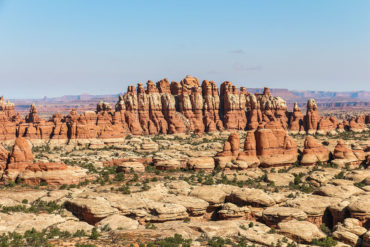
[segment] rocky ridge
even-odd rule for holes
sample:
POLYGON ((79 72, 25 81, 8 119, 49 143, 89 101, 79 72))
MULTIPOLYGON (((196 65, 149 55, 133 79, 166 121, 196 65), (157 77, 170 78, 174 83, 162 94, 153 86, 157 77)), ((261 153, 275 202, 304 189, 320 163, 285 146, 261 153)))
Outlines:
POLYGON ((303 115, 296 103, 292 112, 288 112, 286 103, 282 98, 272 96, 268 88, 265 88, 262 94, 250 94, 243 86, 239 89, 229 81, 222 83, 219 90, 215 82, 204 80, 201 84, 196 77, 187 76, 180 82, 170 82, 166 78, 155 83, 148 81, 145 89, 141 82, 137 87, 129 86, 125 95, 120 96, 114 108, 105 102, 100 102, 97 106, 95 111, 87 111, 80 114, 74 109, 67 115, 63 116, 57 113, 50 119, 46 120, 39 117, 36 105, 32 104, 29 112, 24 119, 14 111, 14 104, 5 101, 2 96, 0 100, 0 141, 14 140, 17 136, 42 141, 51 141, 57 143, 65 143, 72 140, 107 139, 123 138, 129 134, 138 135, 171 134, 190 132, 198 133, 228 130, 254 130, 260 127, 268 129, 283 129, 293 133, 332 134, 346 130, 357 131, 362 131, 366 129, 366 121, 370 119, 369 116, 360 115, 347 121, 339 122, 334 116, 328 117, 320 116, 315 100, 309 99, 307 105, 307 113, 303 115))

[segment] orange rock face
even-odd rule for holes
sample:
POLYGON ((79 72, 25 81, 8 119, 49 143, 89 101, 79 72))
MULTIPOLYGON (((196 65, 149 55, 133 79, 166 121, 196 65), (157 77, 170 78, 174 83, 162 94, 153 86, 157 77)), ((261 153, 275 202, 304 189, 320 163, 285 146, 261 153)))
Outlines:
POLYGON ((5 101, 3 96, 1 96, 0 99, 0 112, 4 112, 7 118, 11 119, 12 117, 16 115, 15 112, 15 105, 12 103, 8 101, 5 101))
POLYGON ((365 121, 365 117, 364 115, 360 115, 356 118, 354 117, 353 116, 349 122, 349 129, 352 131, 358 132, 362 131, 366 128, 365 121))
POLYGON ((322 117, 319 122, 318 125, 318 133, 322 134, 326 134, 327 132, 336 130, 338 123, 338 122, 336 118, 337 117, 331 116, 328 118, 326 118, 322 117))
POLYGON ((208 132, 220 131, 223 130, 223 124, 220 118, 219 112, 220 108, 220 99, 218 89, 216 83, 213 81, 208 81, 206 80, 202 82, 203 95, 204 101, 204 120, 205 130, 208 132))
POLYGON ((233 157, 237 157, 239 153, 240 149, 240 138, 239 134, 235 133, 232 133, 228 138, 228 139, 224 144, 223 151, 217 154, 217 156, 222 156, 226 157, 228 156, 233 157))
POLYGON ((260 105, 261 115, 262 113, 262 119, 265 124, 265 128, 276 129, 282 128, 287 130, 288 119, 286 114, 287 110, 286 102, 282 98, 278 97, 273 97, 270 92, 265 86, 263 94, 257 94, 257 99, 260 105))
POLYGON ((178 90, 178 88, 172 88, 171 90, 170 85, 168 79, 164 79, 156 83, 157 86, 161 95, 162 112, 164 117, 168 124, 168 132, 169 134, 178 133, 185 133, 187 129, 188 121, 186 121, 184 116, 176 110, 176 100, 175 95, 171 93, 173 89, 174 91, 178 90))
POLYGON ((287 134, 285 130, 281 129, 272 130, 270 129, 258 129, 256 132, 256 140, 257 156, 261 162, 261 166, 266 167, 282 166, 286 165, 290 165, 294 164, 297 160, 298 153, 296 144, 294 140, 287 134))
POLYGON ((297 103, 295 103, 294 106, 293 111, 289 119, 289 130, 294 133, 298 133, 299 132, 304 131, 304 117, 299 108, 297 103))
POLYGON ((171 85, 172 90, 177 93, 177 99, 180 113, 188 120, 189 125, 189 130, 198 133, 204 133, 205 127, 203 121, 203 101, 202 90, 199 83, 198 79, 194 77, 188 76, 179 83, 176 82, 172 82, 171 85))
POLYGON ((244 130, 246 127, 247 121, 245 109, 246 107, 246 91, 244 90, 239 91, 236 86, 232 85, 232 83, 228 81, 221 84, 221 93, 223 110, 224 124, 225 128, 231 130, 244 130))
POLYGON ((16 131, 17 127, 16 123, 11 121, 7 115, 7 113, 3 111, 0 111, 0 139, 1 141, 10 140, 14 139, 16 135, 16 131))
POLYGON ((248 131, 245 139, 243 152, 239 152, 240 140, 239 134, 235 133, 231 134, 224 145, 223 151, 217 154, 215 158, 218 163, 230 162, 230 158, 235 159, 235 161, 238 165, 238 169, 241 169, 249 167, 256 167, 260 165, 264 167, 270 167, 291 165, 297 161, 298 152, 296 142, 288 136, 286 131, 282 129, 270 130, 272 129, 259 129, 256 131, 248 131))
POLYGON ((318 129, 318 124, 320 120, 320 116, 318 112, 318 109, 316 103, 314 99, 309 99, 307 103, 307 110, 305 118, 305 128, 308 133, 316 133, 317 127, 318 129))
POLYGON ((356 167, 363 161, 358 159, 358 158, 353 151, 346 146, 343 140, 338 140, 338 142, 335 148, 333 153, 334 159, 332 162, 340 167, 344 167, 347 165, 354 167, 356 167))
POLYGON ((315 138, 312 136, 307 136, 304 142, 304 147, 303 154, 301 162, 302 165, 314 165, 318 163, 319 162, 326 162, 329 160, 330 156, 330 151, 325 147, 317 142, 315 138))
POLYGON ((247 163, 242 165, 244 165, 248 167, 257 167, 260 163, 259 159, 257 158, 256 143, 255 135, 255 131, 248 131, 246 137, 244 144, 243 152, 239 153, 239 155, 237 159, 238 160, 247 163))
POLYGON ((2 172, 6 167, 8 160, 9 154, 7 150, 1 145, 0 146, 0 172, 2 172))
POLYGON ((9 163, 31 162, 33 162, 34 157, 32 153, 32 149, 31 149, 30 145, 26 139, 21 137, 18 137, 16 140, 9 158, 9 163))

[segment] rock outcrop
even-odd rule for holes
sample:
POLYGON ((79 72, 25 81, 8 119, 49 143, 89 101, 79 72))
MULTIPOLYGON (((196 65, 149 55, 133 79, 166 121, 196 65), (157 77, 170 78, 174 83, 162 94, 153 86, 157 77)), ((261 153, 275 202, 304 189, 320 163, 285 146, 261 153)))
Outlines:
POLYGON ((320 119, 320 114, 319 116, 317 105, 314 99, 309 99, 307 103, 307 111, 305 117, 305 128, 307 132, 307 133, 312 134, 316 133, 320 119))
POLYGON ((215 158, 217 164, 223 169, 227 168, 234 169, 243 169, 256 167, 260 166, 265 167, 286 166, 294 164, 297 161, 298 153, 297 145, 293 139, 289 137, 286 131, 282 129, 277 129, 273 130, 269 129, 259 129, 255 131, 248 131, 245 139, 243 151, 240 153, 240 136, 236 133, 232 133, 224 144, 223 151, 217 154, 215 158))
POLYGON ((345 167, 346 165, 352 167, 356 167, 361 164, 362 160, 359 160, 355 154, 351 149, 346 146, 343 140, 339 140, 335 148, 333 153, 334 159, 332 162, 340 167, 345 167))
POLYGON ((224 144, 223 151, 218 153, 217 154, 215 158, 216 162, 220 168, 225 169, 229 168, 229 169, 234 167, 233 161, 238 157, 240 150, 240 138, 239 134, 235 133, 231 133, 228 139, 224 144))
POLYGON ((21 137, 17 137, 15 144, 10 155, 3 174, 2 179, 5 182, 14 181, 18 183, 23 183, 33 185, 37 185, 43 182, 52 185, 73 184, 77 184, 84 181, 87 176, 87 170, 77 167, 68 166, 62 163, 34 163, 34 157, 32 153, 31 147, 27 140, 21 137))
POLYGON ((303 133, 303 134, 305 133, 304 126, 304 116, 299 108, 297 103, 294 103, 293 111, 289 119, 289 131, 294 134, 303 133))
POLYGON ((325 163, 325 162, 329 161, 330 155, 330 151, 325 147, 317 142, 313 136, 307 136, 304 142, 304 148, 302 157, 301 162, 302 165, 315 165, 319 163, 325 163))
POLYGON ((294 164, 297 160, 298 153, 296 144, 294 140, 289 136, 285 130, 281 129, 272 130, 270 129, 258 129, 255 134, 256 138, 256 142, 257 156, 260 161, 261 167, 270 167, 290 165, 294 164))

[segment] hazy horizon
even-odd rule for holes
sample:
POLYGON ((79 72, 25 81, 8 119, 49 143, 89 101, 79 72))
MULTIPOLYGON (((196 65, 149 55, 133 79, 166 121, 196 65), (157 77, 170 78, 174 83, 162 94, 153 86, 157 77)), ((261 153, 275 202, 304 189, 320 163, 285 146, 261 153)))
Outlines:
POLYGON ((238 86, 252 88, 286 88, 290 90, 333 91, 370 91, 370 1, 364 0, 348 1, 344 0, 306 1, 283 0, 279 1, 176 1, 164 0, 152 2, 146 1, 88 1, 78 0, 72 1, 22 0, 16 1, 0 0, 0 95, 13 99, 28 98, 59 97, 65 95, 78 95, 84 92, 93 95, 116 94, 126 91, 127 85, 150 80, 157 81, 164 78, 179 81, 187 74, 195 76, 202 80, 213 80, 220 84, 227 79, 238 86))
MULTIPOLYGON (((5 100, 11 99, 12 100, 24 100, 22 99, 28 100, 30 99, 41 100, 46 97, 49 98, 56 98, 68 96, 80 96, 84 95, 93 96, 106 96, 123 94, 127 92, 127 90, 120 90, 122 91, 100 94, 98 93, 96 94, 85 92, 76 93, 72 94, 57 94, 53 96, 47 95, 45 95, 41 97, 15 97, 13 98, 9 97, 9 98, 4 96, 5 95, 0 95, 5 97, 5 100)), ((352 93, 365 92, 370 93, 370 91, 368 90, 357 90, 345 91, 323 90, 302 90, 298 89, 282 88, 270 87, 270 90, 288 90, 291 92, 306 92, 311 91, 309 92, 324 93, 352 93)), ((252 89, 250 88, 263 90, 264 86, 260 86, 262 87, 245 87, 248 89, 252 89)), ((219 82, 221 83, 217 83, 218 87, 223 82, 219 82)), ((137 83, 133 84, 131 85, 137 86, 137 83)), ((146 83, 144 83, 144 87, 146 88, 146 83)), ((202 82, 201 80, 200 83, 202 82)), ((239 85, 242 86, 244 85, 239 85)))

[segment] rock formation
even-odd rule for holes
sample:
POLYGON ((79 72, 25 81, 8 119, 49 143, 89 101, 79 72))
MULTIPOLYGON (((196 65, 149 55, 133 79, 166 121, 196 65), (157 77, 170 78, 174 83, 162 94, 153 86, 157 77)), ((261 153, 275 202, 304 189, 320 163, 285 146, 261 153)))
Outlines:
POLYGON ((360 115, 357 117, 352 117, 350 121, 349 122, 349 128, 350 130, 355 132, 359 132, 363 131, 366 127, 365 122, 365 117, 364 115, 360 115))
MULTIPOLYGON (((52 185, 73 184, 77 184, 85 180, 87 175, 87 171, 79 167, 71 167, 61 163, 34 163, 34 157, 32 153, 31 147, 27 140, 21 137, 18 137, 15 142, 4 171, 2 178, 4 182, 14 181, 18 183, 23 183, 33 185, 37 185, 43 182, 52 185)), ((0 149, 1 153, 1 162, 3 167, 6 154, 7 153, 0 149)))
POLYGON ((318 128, 317 133, 320 134, 324 135, 328 133, 334 134, 337 132, 335 132, 337 128, 338 122, 336 118, 337 117, 331 116, 327 118, 322 117, 319 122, 318 124, 318 128))
POLYGON ((319 116, 317 105, 314 99, 309 99, 307 103, 307 110, 305 118, 305 128, 307 132, 307 133, 312 134, 316 133, 317 127, 318 129, 318 124, 320 120, 320 114, 319 116))
POLYGON ((270 167, 291 165, 297 161, 298 152, 296 143, 292 138, 288 136, 286 131, 282 129, 273 130, 269 129, 259 129, 256 131, 248 131, 245 139, 243 152, 239 152, 240 140, 239 134, 235 133, 231 134, 224 145, 223 151, 217 154, 215 158, 216 162, 221 168, 242 169, 256 167, 260 165, 263 167, 270 167))
POLYGON ((320 117, 315 99, 308 100, 306 116, 303 116, 297 104, 294 105, 293 112, 288 112, 286 103, 282 98, 272 96, 268 87, 260 94, 254 94, 247 92, 245 87, 238 88, 229 81, 222 82, 219 93, 216 82, 204 80, 201 84, 196 77, 188 76, 179 82, 169 82, 167 78, 154 83, 149 80, 145 86, 140 82, 137 86, 129 86, 126 93, 122 96, 120 95, 114 109, 107 102, 99 102, 95 111, 89 111, 78 113, 76 109, 72 109, 68 115, 54 114, 51 119, 44 119, 39 116, 36 105, 32 104, 29 112, 24 119, 14 111, 14 105, 0 97, 0 141, 13 140, 17 137, 25 137, 31 140, 51 140, 55 143, 65 143, 70 140, 101 139, 112 139, 123 138, 129 134, 140 135, 172 134, 190 132, 199 133, 225 130, 256 130, 260 127, 265 129, 278 130, 288 130, 292 133, 327 134, 333 134, 347 130, 361 131, 367 128, 365 123, 369 117, 363 115, 353 118, 348 122, 344 120, 338 123, 337 119, 333 116, 327 117, 320 117))
POLYGON ((246 95, 247 93, 244 87, 239 91, 237 87, 230 82, 227 81, 221 84, 221 90, 220 94, 222 98, 222 111, 224 119, 223 118, 225 128, 231 130, 243 130, 246 128, 247 120, 245 111, 246 103, 246 95))
POLYGON ((238 157, 240 149, 240 138, 239 134, 235 133, 231 133, 228 139, 224 144, 223 151, 218 153, 217 154, 215 158, 216 162, 219 166, 219 167, 223 169, 228 168, 233 168, 234 166, 233 161, 238 157))
POLYGON ((266 167, 282 166, 286 165, 290 165, 294 164, 297 160, 298 153, 296 144, 294 140, 287 134, 285 130, 281 129, 274 130, 268 129, 258 129, 256 132, 256 140, 257 156, 260 160, 261 166, 266 167))
POLYGON ((205 130, 208 132, 220 131, 223 130, 223 124, 220 118, 220 112, 219 114, 220 106, 220 99, 218 89, 216 84, 214 81, 210 81, 204 80, 202 83, 203 94, 204 102, 204 122, 205 130))
POLYGON ((313 136, 306 136, 306 138, 304 142, 304 148, 301 163, 303 165, 314 165, 320 162, 324 163, 328 161, 330 157, 330 151, 325 147, 317 142, 313 136))
POLYGON ((255 132, 253 131, 248 131, 246 137, 244 144, 243 152, 240 152, 237 159, 239 162, 243 162, 244 167, 255 167, 259 166, 260 162, 258 158, 257 157, 256 145, 255 132))
POLYGON ((362 161, 363 160, 359 161, 359 160, 354 153, 353 150, 349 149, 345 144, 343 140, 339 140, 335 148, 333 153, 334 159, 332 162, 340 167, 345 167, 346 165, 354 167, 358 166, 362 161))
POLYGON ((292 133, 296 134, 301 133, 305 133, 304 128, 304 116, 299 108, 297 103, 295 103, 293 109, 293 111, 289 119, 289 131, 292 133))
POLYGON ((1 145, 0 146, 0 173, 2 173, 5 169, 8 161, 9 155, 8 151, 1 145))

